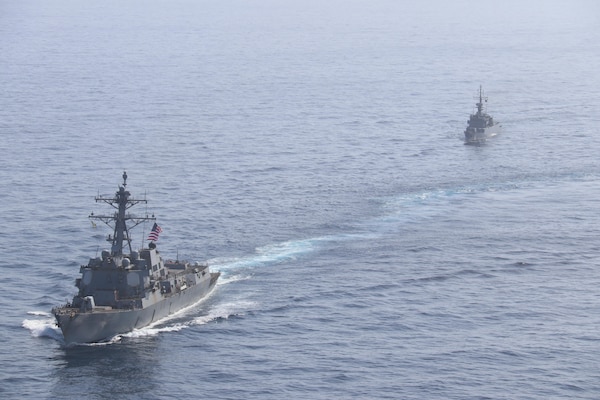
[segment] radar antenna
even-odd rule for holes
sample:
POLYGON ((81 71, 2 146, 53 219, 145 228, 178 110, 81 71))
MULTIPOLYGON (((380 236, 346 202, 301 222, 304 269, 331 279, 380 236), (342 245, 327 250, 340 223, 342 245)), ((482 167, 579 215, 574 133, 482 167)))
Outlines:
POLYGON ((126 185, 127 175, 124 170, 123 177, 123 183, 113 198, 98 196, 95 198, 96 202, 104 202, 119 210, 112 215, 94 215, 92 212, 88 218, 101 220, 103 222, 114 230, 114 234, 108 236, 107 241, 112 242, 111 255, 114 257, 122 256, 125 241, 130 253, 132 252, 130 230, 144 221, 152 220, 156 220, 155 216, 149 217, 138 217, 125 212, 130 208, 139 203, 147 203, 147 199, 137 199, 131 198, 130 192, 126 191, 126 185), (127 224, 128 220, 132 222, 129 227, 127 224))

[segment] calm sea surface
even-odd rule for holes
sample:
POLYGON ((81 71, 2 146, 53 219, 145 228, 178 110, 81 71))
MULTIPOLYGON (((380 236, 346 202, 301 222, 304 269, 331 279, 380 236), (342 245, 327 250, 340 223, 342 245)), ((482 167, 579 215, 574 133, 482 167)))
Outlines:
MULTIPOLYGON (((600 5, 595 1, 483 1, 307 0, 142 1, 0 0, 0 306, 0 397, 43 399, 519 399, 600 399, 600 5), (139 213, 154 213, 163 229, 158 245, 163 256, 208 262, 223 275, 211 297, 157 325, 114 338, 109 344, 66 347, 49 311, 74 296, 78 267, 106 247, 107 226, 92 227, 88 213, 107 211, 93 196, 114 194, 127 170, 129 191, 150 201, 139 213), (503 124, 504 133, 484 147, 463 146, 462 136, 480 84, 486 92, 488 112, 503 124)), ((133 231, 140 247, 150 226, 133 231)))

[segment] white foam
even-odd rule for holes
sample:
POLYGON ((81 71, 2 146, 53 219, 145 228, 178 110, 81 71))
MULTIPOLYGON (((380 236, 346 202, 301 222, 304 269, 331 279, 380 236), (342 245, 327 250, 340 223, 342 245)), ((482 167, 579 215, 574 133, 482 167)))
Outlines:
POLYGON ((189 307, 169 316, 146 327, 127 333, 117 336, 122 337, 136 338, 156 336, 161 333, 170 332, 177 332, 192 326, 204 325, 219 319, 226 319, 235 315, 242 315, 250 309, 256 307, 256 303, 247 301, 239 301, 227 303, 217 305, 210 309, 208 314, 196 317, 190 320, 161 326, 176 317, 181 315, 185 312, 190 310, 193 306, 189 307))
MULTIPOLYGON (((64 341, 62 333, 55 323, 53 318, 48 318, 46 319, 27 319, 22 322, 22 326, 30 331, 33 337, 46 337, 57 340, 62 342, 64 341)), ((48 312, 41 315, 41 312, 36 312, 35 311, 27 313, 33 315, 47 316, 48 312)))
POLYGON ((27 312, 28 315, 39 316, 51 318, 53 317, 51 313, 44 311, 31 311, 27 312))
POLYGON ((174 325, 157 328, 153 327, 147 327, 133 330, 133 331, 116 336, 122 337, 135 338, 150 337, 155 336, 161 333, 166 332, 177 332, 187 327, 187 324, 174 324, 174 325))
POLYGON ((229 283, 241 281, 250 279, 251 277, 247 275, 237 274, 238 275, 233 275, 224 277, 222 276, 217 282, 217 286, 224 285, 229 284, 229 283))

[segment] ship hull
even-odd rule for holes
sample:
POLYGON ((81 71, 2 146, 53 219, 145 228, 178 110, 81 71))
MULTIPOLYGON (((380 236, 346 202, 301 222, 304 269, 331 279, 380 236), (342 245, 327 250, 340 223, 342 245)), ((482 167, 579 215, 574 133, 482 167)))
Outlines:
POLYGON ((481 145, 486 143, 488 139, 492 138, 496 136, 501 133, 501 125, 495 125, 489 127, 476 129, 474 128, 468 128, 465 132, 465 145, 481 145))
POLYGON ((90 343, 104 341, 116 335, 126 333, 146 326, 170 315, 184 308, 194 304, 207 296, 214 287, 220 273, 213 273, 212 278, 188 288, 140 309, 113 309, 97 308, 84 312, 66 307, 58 309, 54 312, 57 322, 63 333, 65 344, 90 343))

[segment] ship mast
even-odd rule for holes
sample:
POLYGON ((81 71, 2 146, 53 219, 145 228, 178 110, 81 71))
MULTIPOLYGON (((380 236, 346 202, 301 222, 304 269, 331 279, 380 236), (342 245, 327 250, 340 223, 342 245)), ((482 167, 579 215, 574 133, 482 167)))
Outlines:
POLYGON ((112 243, 111 252, 111 256, 118 257, 123 255, 123 250, 124 242, 126 242, 130 253, 132 252, 131 239, 129 231, 136 226, 145 221, 157 219, 153 216, 137 217, 125 212, 130 208, 139 203, 147 203, 147 199, 138 199, 130 198, 130 192, 126 190, 126 183, 127 175, 124 170, 123 177, 123 183, 113 198, 98 196, 95 198, 96 202, 103 201, 118 210, 112 215, 95 215, 92 213, 88 218, 95 219, 99 219, 110 227, 114 229, 114 233, 111 238, 110 234, 106 240, 112 243), (132 221, 129 227, 127 221, 132 221))
POLYGON ((483 105, 483 103, 484 99, 487 103, 487 98, 484 98, 483 96, 482 85, 480 85, 479 97, 479 101, 480 102, 476 103, 477 109, 477 115, 482 115, 483 105))

